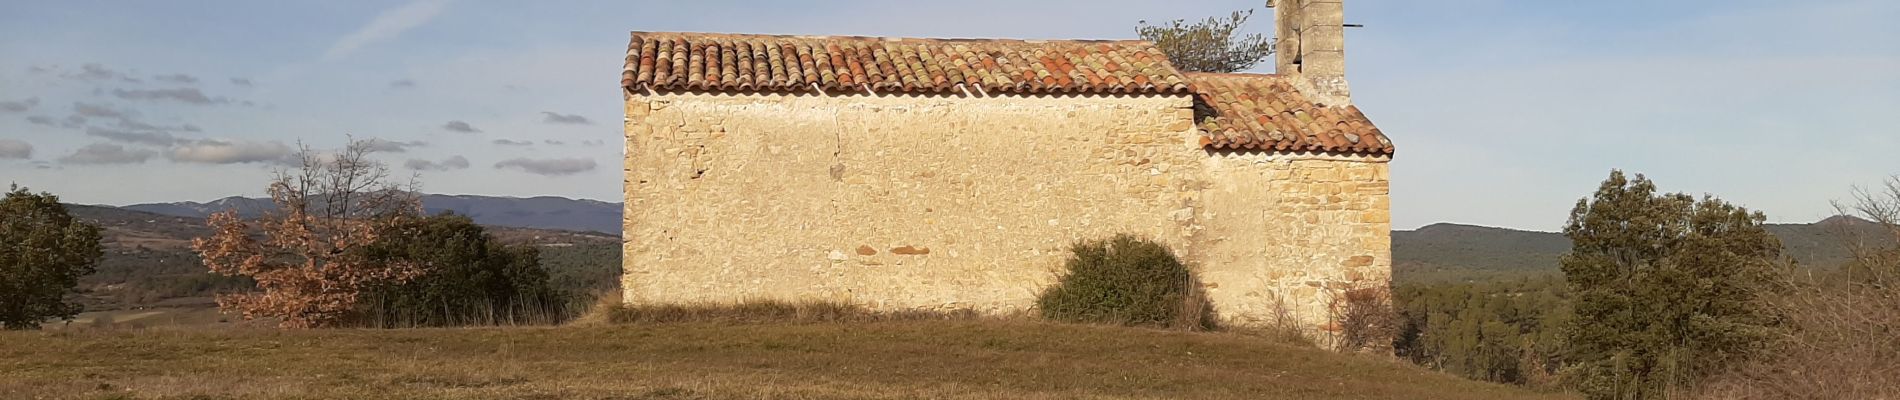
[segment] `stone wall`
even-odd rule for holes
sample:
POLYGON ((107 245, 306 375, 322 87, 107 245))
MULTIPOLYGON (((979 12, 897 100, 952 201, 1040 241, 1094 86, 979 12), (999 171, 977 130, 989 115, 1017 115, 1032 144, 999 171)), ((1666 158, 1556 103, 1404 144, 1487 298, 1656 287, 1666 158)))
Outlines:
POLYGON ((970 309, 998 313, 1027 309, 1041 289, 1054 281, 1072 243, 1130 232, 1165 242, 1197 267, 1223 318, 1243 323, 1261 321, 1268 298, 1292 297, 1301 322, 1324 324, 1320 290, 1389 276, 1389 236, 1385 221, 1385 163, 1377 159, 1212 153, 1202 150, 1192 126, 1191 100, 1185 96, 1000 96, 996 97, 697 93, 628 96, 624 297, 634 303, 727 302, 764 298, 837 300, 879 309, 970 309))
POLYGON ((1188 220, 1174 217, 1198 182, 1200 151, 1191 145, 1191 103, 1187 96, 1082 97, 1078 96, 993 97, 671 94, 629 98, 624 294, 632 302, 732 301, 753 298, 810 298, 846 301, 877 308, 966 308, 994 312, 1024 309, 1055 276, 1070 243, 1128 231, 1185 247, 1188 220))
POLYGON ((1253 152, 1214 154, 1204 164, 1209 183, 1202 195, 1205 205, 1198 222, 1205 228, 1198 238, 1196 260, 1201 267, 1199 273, 1218 312, 1228 321, 1251 325, 1273 324, 1284 313, 1312 329, 1331 329, 1327 321, 1329 302, 1346 290, 1387 285, 1391 273, 1388 165, 1384 157, 1322 155, 1253 152))

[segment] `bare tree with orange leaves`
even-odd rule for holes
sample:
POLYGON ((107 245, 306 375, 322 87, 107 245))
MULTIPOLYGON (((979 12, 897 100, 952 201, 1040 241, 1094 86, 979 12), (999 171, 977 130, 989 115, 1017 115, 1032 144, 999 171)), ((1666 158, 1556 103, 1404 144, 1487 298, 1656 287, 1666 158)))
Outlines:
POLYGON ((417 265, 406 261, 374 261, 355 250, 374 242, 379 231, 422 214, 414 178, 407 183, 393 183, 388 166, 371 158, 373 140, 352 140, 338 152, 319 152, 301 144, 294 169, 278 170, 267 191, 276 207, 256 220, 245 221, 233 210, 217 213, 207 218, 214 234, 194 239, 192 245, 212 272, 230 276, 246 276, 256 281, 257 291, 220 295, 217 301, 224 310, 242 313, 246 319, 277 318, 287 328, 333 327, 342 322, 356 306, 362 294, 378 285, 401 283, 421 273, 417 265))

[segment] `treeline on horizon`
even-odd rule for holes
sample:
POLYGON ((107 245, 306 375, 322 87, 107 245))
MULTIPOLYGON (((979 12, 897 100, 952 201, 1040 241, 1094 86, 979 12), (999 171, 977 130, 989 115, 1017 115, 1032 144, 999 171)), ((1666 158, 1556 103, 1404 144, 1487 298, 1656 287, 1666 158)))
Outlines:
POLYGON ((1561 271, 1536 273, 1486 271, 1460 276, 1455 268, 1393 282, 1393 308, 1399 326, 1391 344, 1396 356, 1419 365, 1469 378, 1553 391, 1577 392, 1593 399, 1701 398, 1887 398, 1900 395, 1900 352, 1900 277, 1900 177, 1890 178, 1880 190, 1855 189, 1852 201, 1835 204, 1840 214, 1859 218, 1865 225, 1834 224, 1831 236, 1847 255, 1834 265, 1803 265, 1784 252, 1784 242, 1764 226, 1765 215, 1727 204, 1716 198, 1657 193, 1653 182, 1614 171, 1595 194, 1577 202, 1563 234, 1574 246, 1560 257, 1561 271))

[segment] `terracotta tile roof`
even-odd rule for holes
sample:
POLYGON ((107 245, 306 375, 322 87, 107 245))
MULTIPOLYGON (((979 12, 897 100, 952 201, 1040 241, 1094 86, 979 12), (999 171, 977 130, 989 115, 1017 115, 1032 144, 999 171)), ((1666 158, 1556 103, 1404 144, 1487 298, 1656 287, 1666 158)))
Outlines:
POLYGON ((1326 106, 1309 101, 1284 77, 1276 75, 1245 74, 1189 73, 1196 96, 1196 116, 1203 135, 1201 143, 1209 149, 1252 149, 1290 151, 1310 151, 1367 154, 1393 154, 1394 148, 1390 140, 1354 106, 1326 106))
POLYGON ((723 91, 813 91, 813 84, 827 91, 865 91, 947 93, 965 91, 989 93, 1187 93, 1188 83, 1153 45, 1142 41, 1043 41, 968 39, 932 39, 633 32, 622 76, 622 86, 632 89, 723 91))

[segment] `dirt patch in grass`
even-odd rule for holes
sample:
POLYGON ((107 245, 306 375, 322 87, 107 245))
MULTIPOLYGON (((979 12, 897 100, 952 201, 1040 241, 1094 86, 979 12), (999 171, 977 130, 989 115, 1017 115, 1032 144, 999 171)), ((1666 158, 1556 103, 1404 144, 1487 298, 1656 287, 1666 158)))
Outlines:
POLYGON ((277 331, 261 329, 28 332, 0 333, 0 393, 21 398, 135 398, 594 399, 879 399, 924 398, 968 399, 1171 398, 1234 399, 1285 398, 1392 398, 1477 399, 1562 398, 1452 377, 1372 356, 1340 354, 1233 333, 1198 333, 991 319, 915 319, 832 323, 778 323, 692 322, 521 328, 277 331))

